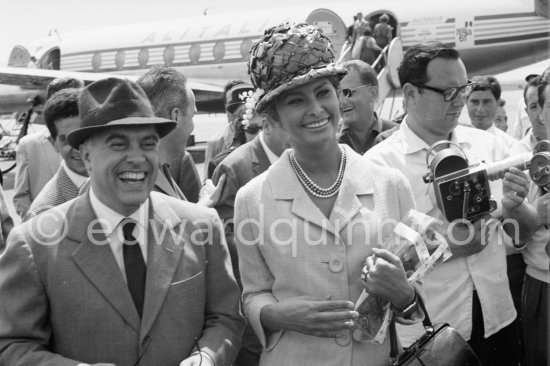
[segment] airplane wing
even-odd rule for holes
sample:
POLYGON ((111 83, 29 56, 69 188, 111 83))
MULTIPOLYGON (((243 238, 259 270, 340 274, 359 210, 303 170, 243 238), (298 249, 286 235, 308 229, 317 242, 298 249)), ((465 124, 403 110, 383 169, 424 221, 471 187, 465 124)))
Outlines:
MULTIPOLYGON (((56 78, 65 77, 72 77, 83 80, 86 85, 98 80, 109 77, 126 78, 136 82, 138 75, 120 75, 101 73, 77 72, 29 68, 11 67, 0 67, 0 84, 20 87, 23 100, 21 103, 28 103, 30 95, 37 95, 45 99, 45 92, 48 84, 56 78), (35 94, 31 94, 34 90, 35 94)), ((189 80, 189 84, 195 95, 197 108, 199 112, 208 113, 225 113, 223 101, 223 87, 212 84, 197 82, 189 80)), ((0 99, 8 98, 0 88, 0 99)), ((2 102, 2 106, 8 113, 9 106, 2 102)), ((13 88, 10 88, 9 96, 13 99, 13 88)), ((14 111, 18 109, 13 102, 14 106, 14 111)))

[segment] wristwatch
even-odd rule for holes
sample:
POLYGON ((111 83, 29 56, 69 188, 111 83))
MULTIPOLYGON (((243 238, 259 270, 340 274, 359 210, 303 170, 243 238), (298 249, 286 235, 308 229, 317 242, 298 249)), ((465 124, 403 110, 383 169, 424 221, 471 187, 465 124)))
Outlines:
POLYGON ((415 290, 414 297, 411 303, 404 308, 402 309, 395 309, 395 314, 403 318, 408 318, 416 311, 417 307, 417 294, 415 290))

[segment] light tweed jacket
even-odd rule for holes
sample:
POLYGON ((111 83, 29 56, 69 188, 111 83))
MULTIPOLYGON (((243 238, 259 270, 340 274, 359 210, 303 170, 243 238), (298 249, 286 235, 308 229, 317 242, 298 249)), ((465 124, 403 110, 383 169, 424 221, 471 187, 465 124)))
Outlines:
POLYGON ((32 203, 27 213, 24 218, 25 221, 37 215, 42 212, 66 202, 78 196, 79 188, 73 182, 68 175, 63 164, 62 164, 52 179, 46 184, 32 203))
MULTIPOLYGON (((380 247, 383 241, 377 238, 379 230, 383 236, 391 230, 393 225, 380 226, 384 218, 399 221, 415 205, 409 185, 404 176, 396 170, 377 166, 363 159, 348 146, 342 145, 346 148, 347 164, 341 188, 329 219, 324 216, 302 187, 291 167, 287 150, 269 170, 251 181, 238 192, 235 207, 235 239, 238 251, 245 314, 265 348, 262 354, 260 365, 298 365, 302 366, 337 365, 388 365, 390 348, 388 339, 381 345, 356 341, 350 332, 336 338, 321 338, 291 331, 277 331, 266 336, 260 320, 260 312, 263 306, 285 299, 301 296, 330 297, 334 300, 347 300, 356 302, 363 288, 360 278, 364 259, 372 253, 372 246, 380 247)), ((418 321, 423 314, 416 313, 411 320, 397 319, 403 323, 418 321)))

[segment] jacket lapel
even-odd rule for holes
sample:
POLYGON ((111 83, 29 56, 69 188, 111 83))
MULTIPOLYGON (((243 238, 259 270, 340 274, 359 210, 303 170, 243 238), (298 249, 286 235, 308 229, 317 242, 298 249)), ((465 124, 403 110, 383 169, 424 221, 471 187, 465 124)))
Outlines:
POLYGON ((263 147, 260 140, 258 135, 253 141, 252 152, 252 167, 254 176, 258 176, 269 168, 271 164, 263 147))
POLYGON ((158 314, 165 299, 182 254, 184 242, 182 241, 175 242, 174 239, 181 239, 180 234, 184 230, 179 226, 181 221, 179 218, 168 205, 161 200, 152 199, 156 195, 152 194, 150 204, 148 239, 148 249, 147 272, 144 305, 140 335, 141 338, 148 333, 152 326, 158 314))
POLYGON ((165 194, 172 197, 182 199, 183 193, 179 194, 175 189, 175 183, 172 178, 166 165, 162 165, 159 170, 155 183, 155 190, 165 194))
POLYGON ((67 238, 80 243, 72 257, 77 266, 104 297, 136 332, 139 332, 140 319, 125 281, 116 262, 113 254, 94 212, 90 202, 89 191, 76 200, 67 215, 69 221, 67 238), (93 221, 97 221, 90 230, 87 226, 93 221), (87 232, 94 233, 88 238, 87 232))
POLYGON ((330 216, 330 221, 335 224, 335 228, 339 232, 344 229, 347 224, 357 215, 363 206, 358 196, 370 194, 373 194, 373 185, 372 178, 369 173, 362 170, 360 160, 362 157, 346 145, 345 147, 346 153, 347 166, 344 174, 344 178, 336 201, 330 216))
POLYGON ((52 139, 48 129, 45 129, 42 136, 43 136, 45 145, 44 146, 43 152, 47 159, 49 169, 52 177, 56 173, 59 167, 61 160, 60 156, 55 149, 55 145, 52 139), (48 152, 49 148, 53 149, 53 153, 48 152))
POLYGON ((287 200, 292 200, 292 213, 313 224, 334 233, 334 227, 310 198, 294 173, 289 161, 288 150, 286 150, 281 156, 279 160, 275 163, 269 171, 269 178, 274 194, 274 199, 287 200))

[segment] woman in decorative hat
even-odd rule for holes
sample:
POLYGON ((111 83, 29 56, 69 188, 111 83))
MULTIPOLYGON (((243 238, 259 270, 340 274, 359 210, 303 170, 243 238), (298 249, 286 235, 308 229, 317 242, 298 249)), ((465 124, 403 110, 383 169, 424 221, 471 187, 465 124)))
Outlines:
MULTIPOLYGON (((264 35, 251 49, 249 72, 256 91, 253 97, 257 111, 268 115, 289 133, 293 149, 285 151, 267 172, 255 178, 238 192, 235 207, 235 233, 243 290, 244 311, 264 347, 259 365, 388 365, 390 347, 388 338, 381 344, 355 340, 363 338, 354 331, 358 314, 353 307, 364 288, 370 293, 387 300, 398 310, 405 309, 415 301, 417 289, 409 284, 400 259, 381 247, 383 235, 392 228, 381 225, 383 220, 399 221, 414 204, 410 188, 405 178, 396 170, 375 166, 344 145, 338 145, 336 135, 339 116, 338 98, 339 82, 346 71, 341 66, 333 64, 334 55, 329 39, 313 26, 302 23, 293 25, 285 24, 266 30, 264 35), (364 286, 361 280, 362 268, 367 257, 368 274, 364 286)), ((421 311, 415 311, 397 318, 398 323, 411 323, 420 319, 421 311)))

